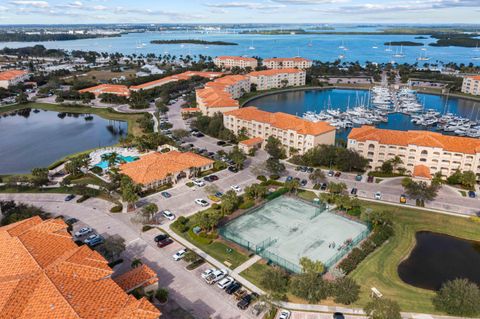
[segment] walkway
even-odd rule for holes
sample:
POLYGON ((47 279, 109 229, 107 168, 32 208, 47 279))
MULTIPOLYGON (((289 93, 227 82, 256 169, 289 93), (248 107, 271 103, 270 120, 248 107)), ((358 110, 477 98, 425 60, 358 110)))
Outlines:
POLYGON ((152 116, 152 119, 154 123, 153 131, 156 133, 158 133, 159 129, 159 122, 155 111, 149 111, 148 114, 149 112, 152 116))
POLYGON ((254 255, 254 256, 239 266, 233 270, 232 274, 234 275, 238 275, 239 274, 254 264, 262 259, 262 257, 258 255, 254 255))

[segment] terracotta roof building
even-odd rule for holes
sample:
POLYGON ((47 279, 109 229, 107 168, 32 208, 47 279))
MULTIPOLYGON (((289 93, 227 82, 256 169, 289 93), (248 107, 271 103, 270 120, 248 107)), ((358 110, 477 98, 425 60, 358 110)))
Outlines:
POLYGON ((130 91, 127 86, 123 85, 107 84, 101 84, 96 86, 80 90, 78 91, 81 93, 89 92, 94 94, 97 97, 102 94, 112 94, 120 96, 129 97, 130 95, 130 91))
POLYGON ((128 293, 138 288, 142 289, 144 293, 150 291, 155 291, 158 287, 158 276, 151 268, 144 264, 130 270, 125 273, 113 278, 113 279, 122 289, 128 293))
POLYGON ((377 129, 371 126, 363 126, 359 128, 353 128, 348 137, 348 148, 356 150, 370 161, 370 168, 373 169, 379 168, 385 161, 398 156, 402 159, 403 165, 406 169, 408 173, 413 174, 414 167, 418 165, 423 165, 429 168, 432 175, 439 171, 445 176, 451 175, 455 170, 459 169, 463 171, 470 170, 480 175, 480 139, 445 135, 436 132, 426 131, 404 131, 377 129))
POLYGON ((220 72, 212 72, 188 71, 182 73, 170 76, 165 77, 158 80, 152 81, 138 85, 130 87, 130 90, 135 91, 151 89, 157 87, 164 85, 168 83, 175 82, 182 80, 187 80, 194 76, 198 76, 203 77, 209 79, 213 79, 219 77, 224 74, 220 72))
POLYGON ((121 319, 133 318, 144 319, 154 319, 160 316, 160 311, 144 298, 138 300, 134 297, 125 293, 122 288, 111 279, 112 271, 107 262, 102 256, 85 245, 77 246, 73 241, 71 236, 66 230, 67 226, 62 220, 54 219, 43 221, 38 217, 34 217, 6 226, 0 227, 0 295, 0 318, 34 319, 55 318, 67 319, 71 318, 100 319, 110 318, 121 319))
POLYGON ((261 148, 263 141, 264 141, 263 138, 259 137, 254 137, 249 139, 241 141, 238 144, 240 149, 244 151, 244 152, 248 154, 252 149, 256 149, 261 148))
POLYGON ((29 75, 27 71, 23 70, 8 70, 6 71, 0 72, 0 87, 5 88, 7 88, 12 85, 15 85, 28 79, 29 75))
POLYGON ((171 151, 166 153, 153 152, 149 154, 142 156, 136 161, 120 165, 120 169, 122 173, 130 177, 135 183, 143 185, 143 189, 155 188, 168 183, 177 183, 180 179, 188 177, 189 178, 193 177, 196 173, 205 171, 213 168, 214 161, 194 153, 188 152, 183 153, 176 151, 171 151))
POLYGON ((478 76, 468 76, 464 77, 461 91, 464 93, 475 95, 480 95, 480 75, 476 75, 478 76))
POLYGON ((308 150, 320 144, 328 144, 333 145, 335 141, 335 128, 326 122, 311 122, 289 114, 280 112, 272 113, 260 110, 255 107, 245 107, 230 112, 224 113, 224 126, 238 135, 240 131, 244 128, 250 137, 258 137, 267 140, 269 136, 273 136, 279 139, 288 151, 295 150, 300 154, 304 153, 308 150))
POLYGON ((248 75, 250 79, 251 83, 256 85, 257 90, 265 90, 295 86, 304 86, 306 83, 306 71, 299 69, 288 68, 286 69, 272 69, 261 71, 257 71, 249 73, 248 75))
POLYGON ((431 179, 432 177, 431 172, 430 174, 430 169, 428 166, 419 164, 420 165, 415 165, 413 170, 412 177, 420 179, 431 179))
POLYGON ((220 68, 230 69, 234 67, 245 68, 249 67, 250 68, 254 69, 258 66, 258 62, 257 59, 253 58, 236 56, 218 56, 213 60, 215 65, 220 68))
POLYGON ((304 58, 298 57, 295 57, 291 58, 275 58, 263 59, 262 64, 266 67, 270 69, 280 69, 291 68, 306 69, 311 67, 313 63, 312 60, 311 60, 304 58))

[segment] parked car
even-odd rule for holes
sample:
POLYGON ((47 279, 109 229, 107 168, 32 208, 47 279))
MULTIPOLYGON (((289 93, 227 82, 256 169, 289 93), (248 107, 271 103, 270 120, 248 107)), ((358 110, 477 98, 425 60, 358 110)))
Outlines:
POLYGON ((226 293, 230 295, 235 293, 236 292, 240 289, 242 288, 242 284, 241 284, 238 282, 234 282, 228 286, 225 290, 226 293))
POLYGON ((209 195, 207 196, 210 201, 211 199, 211 201, 216 203, 221 201, 221 198, 218 197, 214 195, 209 195))
POLYGON ((401 196, 400 194, 400 203, 404 204, 405 202, 406 204, 407 200, 406 195, 402 194, 401 196))
POLYGON ((369 183, 373 183, 374 181, 374 176, 368 176, 367 181, 369 183))
POLYGON ((232 277, 228 276, 224 278, 217 283, 217 287, 221 289, 224 289, 234 282, 234 279, 232 277))
POLYGON ((218 146, 222 146, 226 144, 226 142, 224 141, 219 141, 216 143, 218 146))
POLYGON ((312 167, 308 167, 307 170, 308 173, 312 173, 314 170, 314 168, 312 167))
POLYGON ((195 203, 203 207, 207 207, 209 204, 206 200, 202 199, 195 199, 195 203))
POLYGON ((334 176, 338 178, 339 177, 341 176, 341 172, 339 171, 337 171, 334 176))
POLYGON ((228 271, 225 269, 220 269, 213 272, 206 278, 205 279, 206 282, 211 285, 221 280, 226 276, 228 275, 228 271))
POLYGON ((221 198, 223 195, 223 193, 221 192, 216 192, 214 195, 217 197, 221 198))
POLYGON ((74 218, 69 218, 65 220, 65 222, 66 224, 71 226, 72 225, 78 222, 78 219, 74 218))
POLYGON ((175 215, 171 212, 169 210, 166 210, 162 211, 163 218, 164 217, 171 221, 175 219, 175 215))
POLYGON ((300 182, 300 186, 305 187, 307 185, 308 181, 306 179, 302 179, 300 182))
POLYGON ((301 166, 300 169, 301 172, 306 172, 307 171, 307 167, 303 166, 301 166))
POLYGON ((162 234, 164 233, 160 234, 154 237, 154 241, 157 242, 164 240, 164 239, 169 238, 169 235, 167 234, 162 234))
POLYGON ((92 232, 93 230, 89 227, 84 227, 82 228, 75 233, 75 237, 80 237, 88 234, 92 232))
POLYGON ((230 172, 237 173, 239 171, 238 168, 237 168, 234 166, 229 166, 228 169, 230 172))
POLYGON ((245 296, 237 303, 237 307, 242 310, 243 310, 247 309, 252 302, 258 297, 258 294, 254 293, 252 293, 245 296))
POLYGON ((237 185, 233 185, 232 184, 231 189, 238 193, 241 192, 242 188, 237 185))
POLYGON ((86 240, 85 238, 84 243, 88 245, 89 247, 93 247, 100 244, 104 242, 104 241, 103 237, 97 234, 92 234, 94 235, 90 235, 86 240))
POLYGON ((205 279, 214 272, 218 270, 215 268, 209 268, 205 270, 201 275, 202 278, 205 279))
POLYGON ((64 201, 68 201, 66 202, 70 201, 76 197, 74 194, 69 194, 71 195, 66 196, 64 200, 64 201))
POLYGON ((328 185, 326 184, 328 183, 322 183, 320 189, 320 190, 325 191, 326 190, 328 185))
POLYGON ((334 175, 334 171, 333 170, 329 170, 328 175, 329 177, 333 177, 334 175))
POLYGON ((211 178, 209 177, 211 176, 205 176, 203 179, 208 182, 212 182, 211 178))
POLYGON ((172 195, 169 193, 165 191, 161 192, 161 195, 165 198, 170 198, 172 195))
POLYGON ((291 176, 287 176, 286 181, 288 182, 294 179, 293 178, 292 176, 291 176))
POLYGON ((468 195, 470 198, 475 198, 476 197, 476 193, 474 191, 470 191, 469 190, 468 195))
POLYGON ((351 189, 351 195, 355 195, 353 196, 357 195, 358 189, 354 187, 354 188, 351 189))
POLYGON ((267 307, 266 303, 264 301, 260 301, 262 302, 257 303, 253 306, 252 311, 251 311, 253 315, 257 316, 264 311, 267 307))
POLYGON ((198 179, 196 179, 192 181, 194 185, 199 186, 197 187, 201 187, 205 186, 205 184, 202 180, 198 179))
POLYGON ((171 238, 166 238, 162 240, 157 242, 157 246, 161 248, 166 246, 174 242, 171 238))
POLYGON ((180 261, 179 260, 183 259, 183 257, 184 257, 186 253, 186 249, 182 249, 178 251, 173 255, 173 259, 176 261, 180 261))
POLYGON ((361 174, 357 174, 359 175, 356 175, 355 180, 357 181, 361 181, 363 177, 361 174))
POLYGON ((280 315, 278 318, 279 319, 289 319, 291 315, 291 312, 287 310, 281 310, 280 315))
POLYGON ((335 312, 333 315, 333 319, 345 319, 345 315, 344 317, 343 313, 339 312, 335 312))
POLYGON ((216 175, 210 175, 210 179, 213 181, 216 181, 220 178, 216 175))
POLYGON ((381 200, 382 196, 381 192, 377 192, 374 194, 374 198, 378 200, 381 200))

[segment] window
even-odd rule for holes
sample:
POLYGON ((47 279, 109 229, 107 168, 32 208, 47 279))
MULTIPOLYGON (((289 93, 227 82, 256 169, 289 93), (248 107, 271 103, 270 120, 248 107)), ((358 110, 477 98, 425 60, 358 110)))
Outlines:
POLYGON ((428 151, 424 150, 421 152, 422 157, 423 156, 428 156, 428 151))

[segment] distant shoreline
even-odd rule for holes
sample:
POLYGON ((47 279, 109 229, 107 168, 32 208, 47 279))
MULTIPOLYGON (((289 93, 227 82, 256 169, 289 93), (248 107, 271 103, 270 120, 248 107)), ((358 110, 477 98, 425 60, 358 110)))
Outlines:
POLYGON ((238 45, 238 43, 221 41, 207 41, 203 40, 185 39, 180 39, 178 40, 153 40, 149 42, 152 44, 188 44, 209 45, 230 46, 232 46, 238 45))

